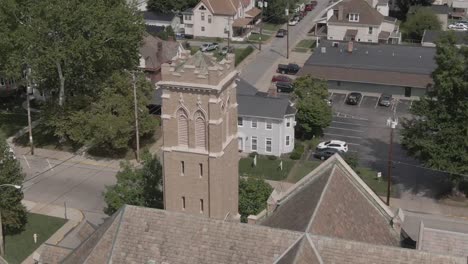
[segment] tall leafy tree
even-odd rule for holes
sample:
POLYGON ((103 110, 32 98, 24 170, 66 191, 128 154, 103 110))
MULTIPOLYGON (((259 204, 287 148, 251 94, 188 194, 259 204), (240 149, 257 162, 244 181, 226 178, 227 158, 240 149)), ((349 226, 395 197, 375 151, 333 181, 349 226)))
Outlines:
POLYGON ((326 81, 313 78, 309 76, 305 76, 297 79, 294 83, 294 96, 296 99, 296 104, 297 112, 296 117, 298 124, 298 132, 304 137, 309 137, 313 135, 321 135, 323 128, 324 128, 330 125, 332 118, 332 114, 331 107, 327 104, 328 93, 326 81))
POLYGON ((186 9, 195 7, 199 2, 198 0, 149 0, 147 5, 148 9, 149 9, 155 12, 162 13, 167 13, 172 12, 183 11, 186 9))
MULTIPOLYGON (((0 189, 0 210, 2 219, 2 223, 6 234, 12 234, 17 233, 23 230, 25 225, 27 222, 27 217, 26 208, 22 205, 21 200, 23 199, 23 195, 22 191, 12 187, 2 186, 0 189)), ((22 185, 24 178, 20 163, 16 159, 14 155, 10 150, 10 148, 7 143, 4 136, 0 133, 0 185, 7 184, 22 185)))
POLYGON ((241 178, 239 181, 239 212, 241 216, 241 222, 247 222, 247 217, 250 215, 255 215, 259 213, 266 208, 266 203, 268 198, 273 190, 273 188, 266 182, 262 179, 253 177, 245 178, 241 178))
POLYGON ((447 171, 452 174, 453 183, 457 186, 461 175, 468 175, 468 169, 468 53, 468 47, 456 48, 455 36, 450 33, 441 39, 437 44, 437 50, 435 58, 438 66, 432 75, 434 82, 434 88, 425 96, 414 102, 410 112, 417 117, 403 122, 404 129, 402 132, 403 144, 411 155, 422 161, 426 166, 439 170, 447 171))
POLYGON ((163 193, 162 168, 158 158, 146 152, 143 156, 143 167, 137 168, 132 165, 128 162, 123 162, 121 165, 121 170, 116 174, 117 183, 111 186, 107 186, 104 195, 105 201, 107 205, 105 212, 110 215, 115 212, 125 204, 141 206, 153 208, 163 208, 163 193))
POLYGON ((411 14, 407 17, 407 21, 404 23, 402 28, 406 36, 404 37, 414 40, 419 41, 421 40, 425 30, 441 30, 441 23, 434 12, 428 8, 420 7, 415 10, 415 12, 411 14))

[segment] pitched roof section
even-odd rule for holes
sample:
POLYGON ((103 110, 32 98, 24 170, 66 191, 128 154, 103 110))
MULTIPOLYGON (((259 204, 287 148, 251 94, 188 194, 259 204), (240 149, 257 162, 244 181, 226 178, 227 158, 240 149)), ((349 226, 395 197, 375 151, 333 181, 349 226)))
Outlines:
POLYGON ((238 116, 250 116, 270 118, 277 119, 283 119, 285 115, 289 114, 292 110, 290 108, 290 103, 287 98, 277 97, 273 97, 254 95, 246 95, 238 94, 237 100, 239 105, 238 108, 238 116))
POLYGON ((468 257, 468 234, 459 232, 454 232, 443 230, 424 227, 424 223, 421 223, 421 229, 419 237, 418 246, 418 250, 422 250, 434 253, 443 254, 448 254, 457 256, 468 257))
POLYGON ((393 214, 389 209, 350 168, 339 155, 334 155, 305 177, 279 199, 275 211, 263 221, 262 225, 299 231, 305 231, 313 234, 347 239, 377 244, 395 246, 399 246, 399 237, 390 225, 390 220, 393 214))
POLYGON ((56 245, 44 244, 43 248, 40 255, 40 263, 47 264, 52 264, 59 263, 67 256, 71 253, 73 249, 62 247, 56 245))
POLYGON ((143 14, 144 19, 147 20, 164 21, 169 22, 173 20, 175 16, 175 14, 173 13, 169 13, 167 14, 150 11, 144 11, 143 14))
POLYGON ((386 264, 405 264, 409 263, 414 264, 466 264, 466 258, 446 255, 433 254, 422 251, 377 245, 326 237, 315 236, 311 235, 310 237, 324 263, 336 263, 359 264, 367 264, 371 263, 386 264))
POLYGON ((178 54, 180 43, 173 41, 165 41, 159 38, 146 34, 143 39, 143 42, 139 49, 139 53, 145 61, 145 68, 150 69, 156 69, 160 68, 162 64, 170 61, 178 54))
POLYGON ((232 15, 236 14, 237 10, 237 8, 241 5, 240 0, 201 0, 201 3, 209 9, 213 14, 218 15, 232 15))
POLYGON ((344 0, 332 8, 335 10, 339 10, 341 7, 343 10, 343 16, 341 20, 335 15, 331 16, 328 22, 335 24, 340 24, 345 23, 343 24, 358 25, 380 25, 385 17, 375 9, 370 6, 366 1, 362 0, 344 0), (349 22, 349 13, 355 14, 359 14, 359 22, 349 22))
MULTIPOLYGON (((182 263, 272 263, 280 256, 296 241, 304 234, 287 230, 273 229, 253 225, 233 223, 161 210, 130 206, 125 206, 120 218, 114 218, 110 226, 93 248, 90 253, 80 258, 80 264, 87 258, 87 263, 147 263, 152 260, 158 263, 166 262, 171 264, 182 263)), ((70 261, 66 263, 79 263, 70 261)), ((81 251, 79 247, 76 251, 81 251)))

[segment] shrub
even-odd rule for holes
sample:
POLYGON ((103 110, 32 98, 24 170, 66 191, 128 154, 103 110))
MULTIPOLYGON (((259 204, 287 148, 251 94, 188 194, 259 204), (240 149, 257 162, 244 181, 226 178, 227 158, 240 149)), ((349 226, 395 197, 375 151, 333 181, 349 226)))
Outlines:
POLYGON ((223 39, 219 37, 217 37, 216 40, 217 43, 219 43, 223 42, 223 39))
POLYGON ((302 154, 298 152, 295 151, 290 154, 290 159, 295 160, 299 160, 301 158, 302 154))
POLYGON ((277 158, 277 156, 272 155, 268 155, 268 159, 271 160, 276 160, 277 158))
POLYGON ((248 47, 243 50, 243 51, 239 53, 235 53, 235 66, 236 66, 241 62, 249 55, 254 51, 252 50, 254 50, 252 46, 248 46, 248 47))
POLYGON ((251 152, 250 154, 249 152, 249 157, 253 158, 259 154, 256 152, 251 152))
POLYGON ((358 165, 358 157, 356 153, 347 153, 343 155, 343 157, 346 162, 351 168, 356 169, 356 168, 358 165))

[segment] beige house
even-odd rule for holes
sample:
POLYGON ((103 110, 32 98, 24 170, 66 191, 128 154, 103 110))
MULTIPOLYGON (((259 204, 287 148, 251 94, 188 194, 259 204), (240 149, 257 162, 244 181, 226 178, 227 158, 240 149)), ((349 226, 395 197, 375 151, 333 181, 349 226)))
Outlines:
POLYGON ((386 1, 364 0, 344 0, 333 6, 327 11, 326 16, 320 23, 326 24, 326 36, 328 40, 345 41, 352 41, 376 43, 389 43, 398 44, 401 40, 401 35, 396 19, 388 16, 389 9, 386 1))
POLYGON ((195 37, 212 37, 227 38, 229 37, 234 40, 242 40, 250 34, 250 30, 257 21, 260 13, 259 9, 255 7, 255 0, 203 0, 191 10, 183 12, 183 27, 185 31, 185 35, 191 35, 195 37))

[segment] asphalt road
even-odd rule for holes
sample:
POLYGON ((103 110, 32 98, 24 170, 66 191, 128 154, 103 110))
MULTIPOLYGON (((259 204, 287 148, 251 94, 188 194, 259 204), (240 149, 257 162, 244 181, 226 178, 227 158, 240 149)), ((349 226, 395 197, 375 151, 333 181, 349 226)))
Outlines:
MULTIPOLYGON (((242 70, 241 77, 251 84, 254 85, 261 80, 264 75, 276 68, 278 63, 282 58, 286 58, 287 52, 287 38, 277 38, 273 36, 273 38, 271 42, 262 46, 262 50, 258 53, 253 61, 242 70)), ((306 37, 308 32, 313 26, 313 21, 318 18, 318 17, 328 4, 328 0, 319 0, 315 9, 307 14, 296 26, 289 26, 289 32, 290 43, 289 48, 290 50, 294 48, 296 43, 306 37)))
POLYGON ((81 210, 85 215, 87 220, 96 225, 101 224, 106 216, 103 212, 105 205, 102 194, 105 189, 105 186, 115 184, 115 180, 116 169, 101 166, 97 163, 94 165, 82 164, 71 161, 64 161, 53 159, 48 159, 35 156, 26 155, 18 157, 26 174, 26 179, 23 185, 25 199, 40 203, 57 205, 71 207, 81 210))
MULTIPOLYGON (((390 134, 390 128, 386 125, 387 118, 392 117, 394 112, 396 117, 401 121, 403 117, 409 117, 409 110, 412 103, 410 100, 400 100, 391 107, 383 107, 377 105, 378 97, 364 96, 359 105, 350 106, 344 103, 346 94, 332 94, 334 116, 331 125, 324 132, 324 139, 329 140, 334 139, 346 141, 349 146, 349 152, 354 152, 359 156, 360 165, 369 167, 381 173, 386 178, 388 165, 390 134)), ((401 122, 399 122, 394 132, 392 179, 396 182, 397 193, 400 198, 406 198, 410 199, 415 196, 436 197, 447 188, 446 181, 448 175, 423 168, 420 163, 407 155, 406 151, 402 148, 400 136, 401 122)))

